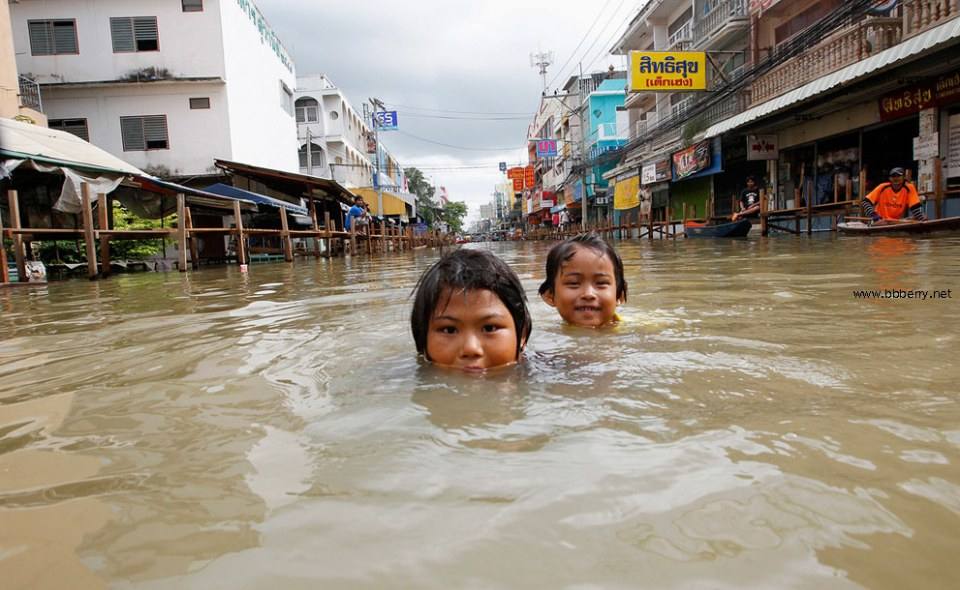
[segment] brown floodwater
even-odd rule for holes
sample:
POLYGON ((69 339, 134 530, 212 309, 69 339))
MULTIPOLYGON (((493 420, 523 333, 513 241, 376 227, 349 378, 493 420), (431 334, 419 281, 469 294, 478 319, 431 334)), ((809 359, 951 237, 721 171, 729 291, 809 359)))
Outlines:
POLYGON ((739 241, 619 242, 630 287, 622 325, 604 333, 569 328, 535 295, 549 243, 485 243, 517 269, 531 298, 534 332, 523 364, 482 378, 451 374, 417 362, 408 324, 411 285, 438 254, 430 251, 319 261, 207 269, 191 274, 130 274, 99 282, 71 281, 35 288, 0 289, 0 584, 1 588, 471 588, 960 588, 960 239, 814 237, 739 241), (923 301, 855 299, 853 289, 952 290, 953 298, 923 301))

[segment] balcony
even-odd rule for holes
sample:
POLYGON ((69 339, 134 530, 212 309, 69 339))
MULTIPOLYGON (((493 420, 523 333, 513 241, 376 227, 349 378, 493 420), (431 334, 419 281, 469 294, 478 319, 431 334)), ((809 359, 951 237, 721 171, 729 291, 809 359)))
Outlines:
POLYGON ((667 51, 684 51, 690 49, 693 43, 693 25, 692 20, 686 22, 681 28, 669 36, 667 51))
POLYGON ((900 43, 903 21, 899 18, 869 18, 838 31, 826 38, 822 42, 757 79, 752 86, 752 98, 751 105, 757 105, 776 97, 900 43))
POLYGON ((708 45, 719 46, 749 28, 749 15, 747 0, 723 0, 715 5, 710 12, 698 20, 694 29, 698 47, 703 47, 708 45))
POLYGON ((903 38, 907 39, 941 24, 946 21, 960 16, 960 0, 908 0, 903 3, 903 38))
POLYGON ((36 81, 21 75, 19 78, 19 88, 20 106, 42 112, 42 104, 39 84, 36 81))

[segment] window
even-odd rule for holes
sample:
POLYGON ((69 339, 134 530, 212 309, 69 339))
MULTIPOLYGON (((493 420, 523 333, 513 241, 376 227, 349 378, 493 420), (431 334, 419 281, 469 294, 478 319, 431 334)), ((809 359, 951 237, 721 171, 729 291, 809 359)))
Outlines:
POLYGON ((196 98, 189 98, 189 105, 190 109, 210 109, 210 101, 209 97, 200 97, 196 98))
POLYGON ((33 55, 79 54, 75 20, 32 20, 27 23, 32 56, 33 55))
POLYGON ((281 106, 286 113, 290 115, 294 115, 293 108, 293 91, 280 79, 280 84, 281 106))
POLYGON ((307 145, 301 146, 299 152, 300 168, 307 170, 314 168, 321 168, 325 166, 323 151, 319 145, 311 142, 310 144, 310 162, 311 166, 308 166, 307 149, 307 145))
POLYGON ((181 0, 182 8, 182 12, 199 12, 203 11, 203 4, 202 0, 181 0))
POLYGON ((309 97, 302 97, 296 101, 295 105, 296 109, 296 121, 299 123, 307 123, 318 122, 319 118, 319 104, 317 100, 309 97))
POLYGON ((160 149, 169 149, 166 115, 150 115, 152 116, 120 117, 123 151, 140 151, 160 149))
POLYGON ((87 124, 87 120, 82 118, 74 119, 51 119, 48 123, 49 128, 65 131, 74 135, 86 141, 89 141, 89 136, 87 124))
POLYGON ((110 19, 111 33, 114 53, 150 51, 159 51, 157 17, 115 17, 110 19))

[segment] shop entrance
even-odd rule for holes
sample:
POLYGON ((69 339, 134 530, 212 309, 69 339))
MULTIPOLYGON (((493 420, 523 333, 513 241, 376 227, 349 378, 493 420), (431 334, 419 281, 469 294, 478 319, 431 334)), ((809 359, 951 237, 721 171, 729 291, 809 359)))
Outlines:
POLYGON ((866 179, 867 191, 888 180, 889 170, 894 167, 902 167, 910 170, 910 178, 915 181, 917 174, 917 163, 913 158, 913 138, 917 137, 919 132, 919 119, 916 115, 881 127, 864 131, 862 136, 863 154, 863 163, 866 168, 866 179))

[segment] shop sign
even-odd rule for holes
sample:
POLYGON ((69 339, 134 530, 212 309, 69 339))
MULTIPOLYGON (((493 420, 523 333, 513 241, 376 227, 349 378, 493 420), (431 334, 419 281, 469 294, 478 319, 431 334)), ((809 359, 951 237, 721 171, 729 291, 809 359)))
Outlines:
POLYGON ((542 192, 541 196, 539 209, 547 208, 551 208, 556 205, 555 193, 551 192, 542 192))
POLYGON ((673 154, 674 178, 676 180, 685 178, 709 167, 711 163, 710 144, 710 140, 706 140, 673 154))
POLYGON ((880 98, 879 107, 881 120, 888 121, 914 114, 928 108, 942 106, 949 104, 960 99, 960 71, 949 74, 943 75, 931 81, 889 93, 880 98))
POLYGON ((939 154, 939 133, 934 133, 930 135, 913 138, 914 160, 924 160, 936 158, 939 154))
POLYGON ((507 168, 507 166, 506 162, 499 162, 499 168, 500 172, 506 172, 507 168))
POLYGON ((536 154, 538 158, 553 158, 557 157, 557 140, 547 139, 545 140, 540 140, 536 141, 536 154))
POLYGON ((656 164, 648 164, 643 166, 641 173, 641 184, 644 185, 652 184, 656 182, 656 164))
MULTIPOLYGON (((770 160, 775 160, 779 158, 778 139, 777 135, 747 135, 747 161, 770 160)), ((730 153, 726 154, 729 162, 730 153)))
POLYGON ((649 185, 670 180, 671 176, 671 170, 670 159, 665 158, 652 163, 646 164, 641 168, 641 185, 649 185))
POLYGON ((524 180, 525 168, 521 167, 514 167, 507 170, 507 177, 512 181, 514 192, 521 192, 524 188, 524 180))
POLYGON ((706 90, 706 57, 704 52, 630 51, 630 91, 638 92, 661 91, 668 92, 706 90))
POLYGON ((378 111, 373 114, 374 126, 382 131, 393 131, 398 129, 398 120, 397 111, 378 111))
POLYGON ((536 183, 535 170, 533 165, 530 165, 524 168, 524 188, 529 189, 533 188, 536 183))

